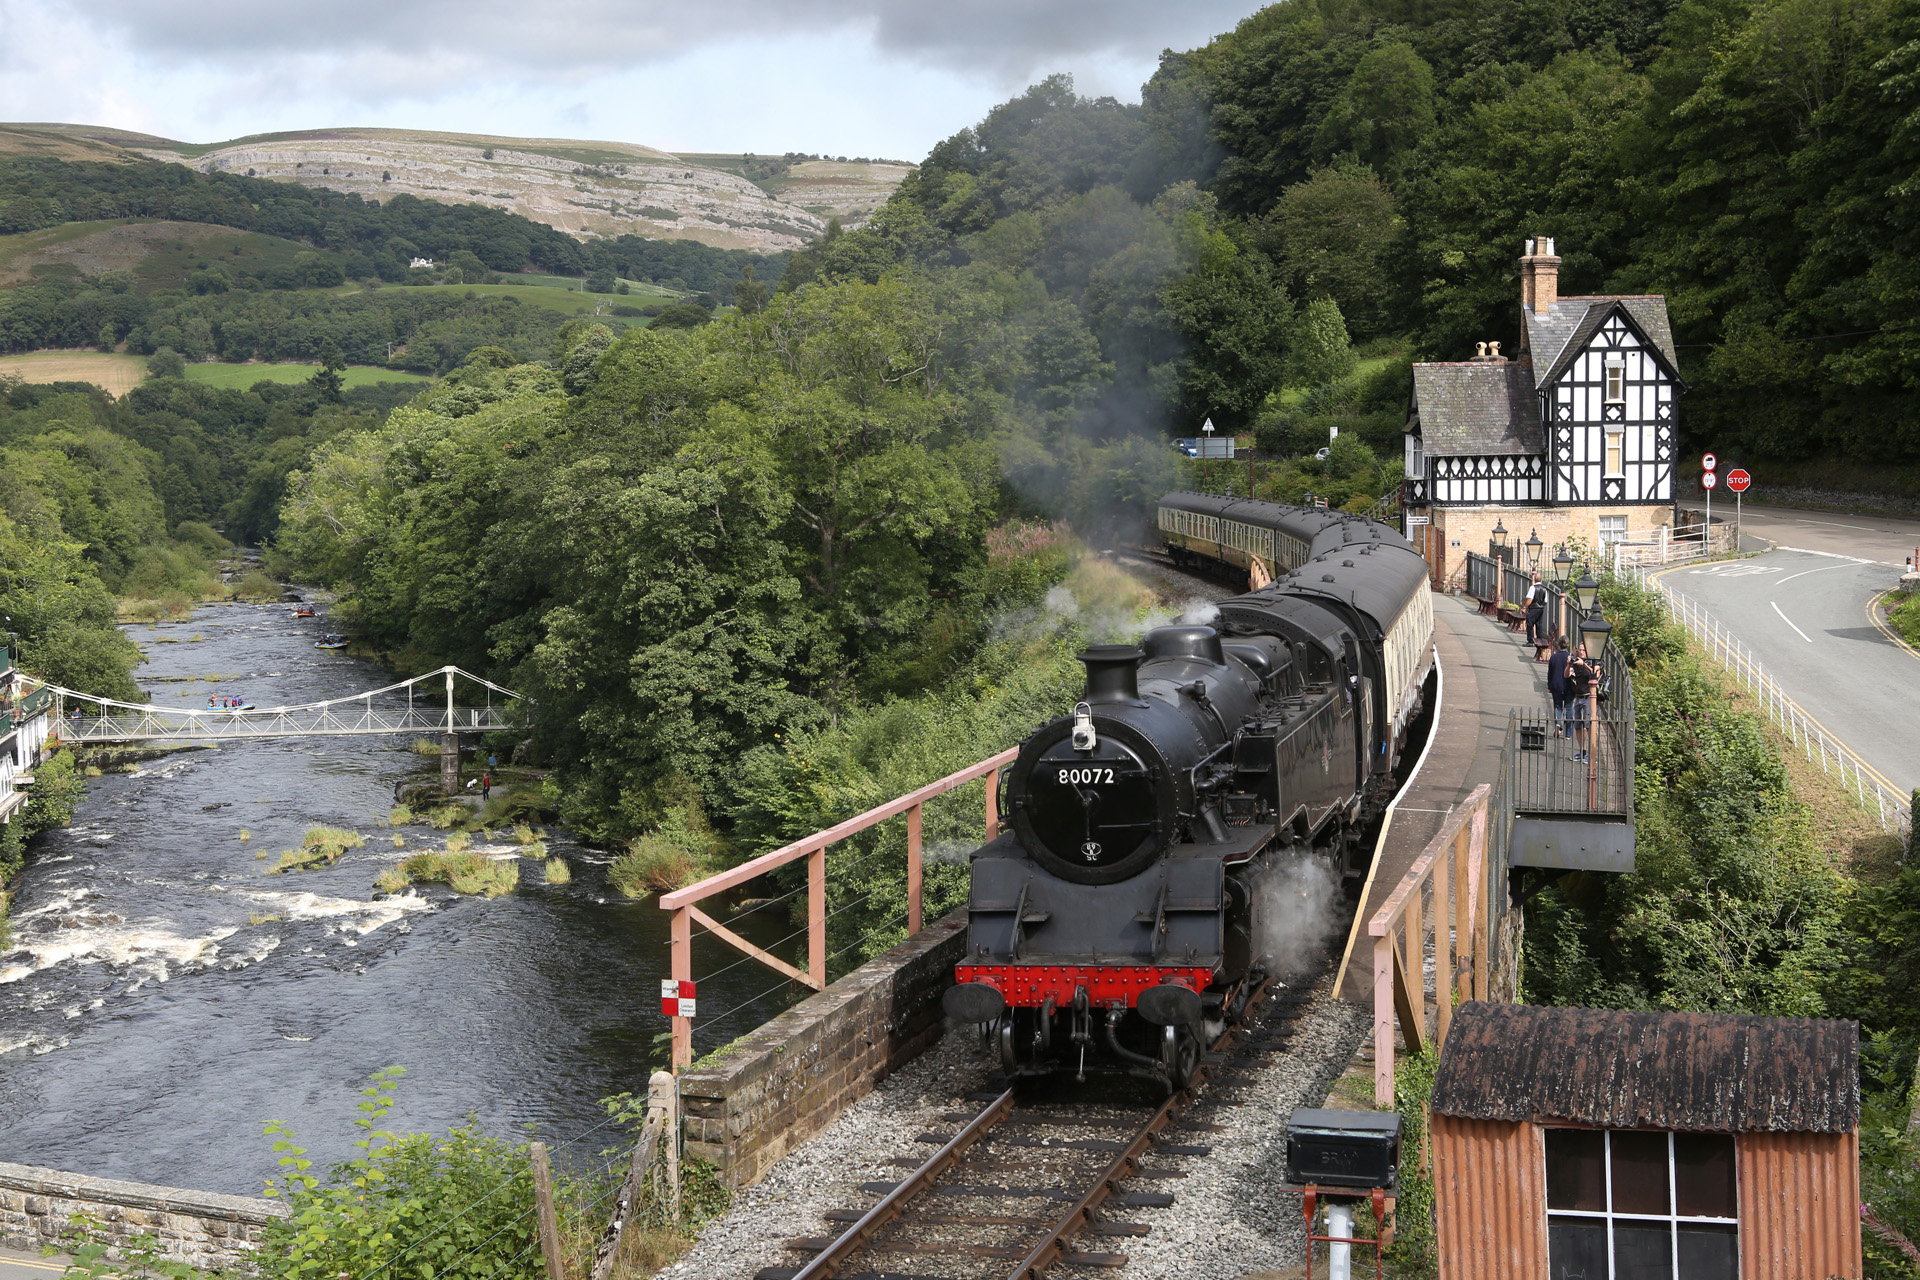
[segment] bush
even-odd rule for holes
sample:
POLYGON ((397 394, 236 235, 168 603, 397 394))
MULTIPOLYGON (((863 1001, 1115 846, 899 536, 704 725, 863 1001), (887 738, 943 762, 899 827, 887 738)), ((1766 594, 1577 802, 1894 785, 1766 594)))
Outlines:
POLYGON ((163 346, 153 352, 147 362, 147 371, 150 378, 185 378, 185 359, 171 347, 163 346))
POLYGON ((1894 626, 1909 643, 1920 647, 1920 593, 1916 593, 1890 609, 1889 616, 1894 626))
POLYGON ((246 574, 234 588, 234 598, 250 602, 274 602, 283 599, 284 591, 282 585, 264 573, 253 571, 246 574))
POLYGON ((375 883, 385 892, 398 892, 411 884, 444 883, 456 893, 491 898, 504 895, 517 887, 519 879, 517 859, 496 860, 463 849, 440 853, 425 853, 408 858, 381 876, 375 883))
POLYGON ((285 1174, 279 1182, 268 1180, 265 1195, 285 1201, 290 1217, 270 1223, 259 1261, 263 1280, 302 1280, 340 1275, 371 1276, 388 1269, 397 1256, 406 1255, 408 1276, 433 1276, 443 1280, 488 1280, 496 1276, 530 1277, 538 1273, 539 1248, 531 1166, 524 1148, 481 1134, 475 1125, 457 1126, 442 1140, 427 1134, 400 1135, 383 1128, 401 1067, 375 1072, 359 1106, 362 1137, 353 1144, 360 1153, 317 1178, 290 1128, 278 1120, 265 1126, 285 1174))
POLYGON ((556 856, 546 860, 544 867, 545 884, 560 885, 570 883, 572 879, 570 868, 564 859, 556 856))
POLYGON ((270 869, 270 875, 334 865, 346 851, 363 846, 366 837, 344 829, 317 827, 307 831, 300 848, 283 852, 277 865, 270 869))

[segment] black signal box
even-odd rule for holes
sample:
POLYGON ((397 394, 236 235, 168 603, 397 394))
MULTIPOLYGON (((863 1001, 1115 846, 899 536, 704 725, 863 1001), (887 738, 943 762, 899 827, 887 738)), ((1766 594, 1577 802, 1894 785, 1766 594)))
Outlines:
POLYGON ((1290 1184, 1336 1188, 1397 1190, 1402 1118, 1396 1113, 1301 1108, 1293 1110, 1287 1128, 1287 1179, 1290 1184))

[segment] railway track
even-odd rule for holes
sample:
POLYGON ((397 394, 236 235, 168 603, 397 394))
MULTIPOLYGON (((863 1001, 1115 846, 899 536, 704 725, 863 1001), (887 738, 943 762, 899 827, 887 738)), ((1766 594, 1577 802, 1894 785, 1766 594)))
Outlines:
POLYGON ((1125 1209, 1170 1207, 1186 1174, 1179 1163, 1211 1154, 1206 1136, 1225 1127, 1204 1118, 1206 1112, 1239 1105, 1240 1078, 1289 1045, 1293 1022, 1323 997, 1308 996, 1325 974, 1316 973, 1285 991, 1271 986, 1256 994, 1244 1019, 1217 1039, 1184 1086, 1156 1108, 1143 1108, 1118 1080, 1082 1087, 1062 1080, 969 1095, 982 1109, 946 1113, 942 1131, 919 1134, 919 1141, 936 1150, 924 1158, 902 1157, 913 1168, 901 1181, 862 1183, 860 1191, 879 1197, 870 1207, 831 1210, 825 1216, 839 1234, 790 1239, 786 1248, 812 1258, 794 1266, 762 1267, 753 1280, 1037 1280, 1051 1268, 1116 1270, 1127 1266, 1126 1241, 1150 1235, 1151 1227, 1124 1219, 1125 1209))

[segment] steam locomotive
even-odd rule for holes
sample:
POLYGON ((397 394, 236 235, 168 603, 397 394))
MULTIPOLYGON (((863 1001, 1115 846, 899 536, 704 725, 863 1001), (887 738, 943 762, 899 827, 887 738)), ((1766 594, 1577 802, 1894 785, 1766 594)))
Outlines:
POLYGON ((1351 878, 1366 872, 1360 834, 1388 803, 1432 665, 1432 614, 1426 563, 1395 529, 1343 513, 1175 492, 1159 502, 1158 526, 1176 562, 1241 567, 1266 586, 1221 602, 1209 623, 1160 626, 1135 645, 1097 645, 1085 651, 1086 687, 1070 713, 1037 728, 1006 775, 1004 807, 1012 829, 972 855, 967 953, 944 1000, 950 1018, 982 1027, 1009 1076, 1118 1070, 1172 1087, 1188 1078, 1204 1046, 1238 1016, 1289 940, 1275 888, 1302 860, 1315 859, 1351 878))

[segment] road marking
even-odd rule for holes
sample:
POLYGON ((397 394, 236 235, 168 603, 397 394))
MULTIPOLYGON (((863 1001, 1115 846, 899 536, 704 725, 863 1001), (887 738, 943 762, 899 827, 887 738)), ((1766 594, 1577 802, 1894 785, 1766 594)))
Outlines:
POLYGON ((1860 526, 1836 522, 1804 519, 1796 518, 1796 522, 1805 524, 1820 525, 1831 527, 1841 527, 1883 533, 1889 530, 1866 526, 1860 526))
POLYGON ((1828 565, 1794 574, 1779 580, 1778 586, 1793 580, 1797 577, 1847 566, 1843 565, 1828 565))
POLYGON ((1780 609, 1777 603, 1771 602, 1770 603, 1775 611, 1801 638, 1809 643, 1812 643, 1811 638, 1788 619, 1784 613, 1780 609))
POLYGON ((1777 550, 1788 551, 1846 561, 1859 564, 1877 564, 1881 562, 1865 558, 1843 555, 1837 553, 1780 545, 1777 550))
POLYGON ((1920 659, 1920 651, 1907 641, 1878 615, 1879 601, 1877 597, 1870 597, 1866 605, 1866 615, 1871 624, 1895 645, 1916 659, 1920 659))

